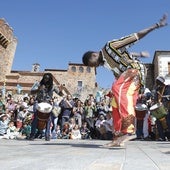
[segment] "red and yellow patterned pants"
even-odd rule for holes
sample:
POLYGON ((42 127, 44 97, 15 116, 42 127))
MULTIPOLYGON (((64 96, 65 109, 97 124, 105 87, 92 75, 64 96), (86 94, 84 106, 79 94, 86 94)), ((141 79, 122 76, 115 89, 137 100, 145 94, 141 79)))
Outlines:
POLYGON ((140 87, 140 80, 139 71, 135 69, 128 69, 128 70, 121 74, 121 75, 112 86, 112 91, 114 96, 112 102, 112 111, 113 121, 114 131, 115 135, 131 133, 133 133, 135 129, 134 125, 135 121, 135 109, 136 101, 138 96, 138 92, 140 87))

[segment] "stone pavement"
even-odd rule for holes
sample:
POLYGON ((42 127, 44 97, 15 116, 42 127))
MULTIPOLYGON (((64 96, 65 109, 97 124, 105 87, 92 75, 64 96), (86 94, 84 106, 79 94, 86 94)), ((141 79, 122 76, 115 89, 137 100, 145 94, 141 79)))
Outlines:
POLYGON ((130 141, 126 142, 124 147, 106 148, 101 147, 110 141, 98 140, 57 140, 46 141, 38 139, 34 141, 22 140, 12 140, 0 139, 0 170, 170 170, 170 142, 144 141, 130 141))

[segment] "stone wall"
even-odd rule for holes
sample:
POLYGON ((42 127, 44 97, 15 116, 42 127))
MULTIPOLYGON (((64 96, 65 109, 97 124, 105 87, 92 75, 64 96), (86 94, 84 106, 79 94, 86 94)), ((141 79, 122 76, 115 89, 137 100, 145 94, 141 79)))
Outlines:
POLYGON ((5 77, 7 73, 8 75, 11 71, 12 66, 14 57, 17 44, 17 39, 14 37, 12 28, 8 25, 4 19, 0 19, 0 81, 5 81, 5 77))
POLYGON ((96 69, 87 67, 82 64, 72 63, 70 63, 67 70, 52 70, 48 69, 44 70, 47 72, 51 72, 56 79, 57 79, 59 83, 66 87, 69 91, 75 97, 80 97, 83 101, 88 94, 93 94, 95 90, 96 80, 96 69))
POLYGON ((145 64, 147 70, 146 81, 146 88, 149 88, 151 91, 153 89, 154 83, 154 68, 153 64, 145 64))

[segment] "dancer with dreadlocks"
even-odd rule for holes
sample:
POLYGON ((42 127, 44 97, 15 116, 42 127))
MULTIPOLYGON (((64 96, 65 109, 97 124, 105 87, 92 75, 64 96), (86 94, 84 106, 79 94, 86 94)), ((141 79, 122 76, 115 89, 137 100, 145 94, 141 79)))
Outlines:
MULTIPOLYGON (((62 96, 62 88, 61 86, 57 87, 53 85, 53 77, 51 73, 45 73, 43 76, 42 80, 39 82, 41 83, 37 83, 36 87, 32 88, 31 92, 35 94, 36 92, 36 98, 33 110, 34 110, 34 117, 31 125, 31 129, 30 140, 34 140, 36 133, 36 131, 38 127, 38 104, 43 103, 51 104, 51 101, 53 96, 53 92, 62 96)), ((45 133, 45 140, 49 141, 50 139, 50 129, 51 121, 51 117, 49 114, 49 117, 46 122, 45 133)))
POLYGON ((165 14, 162 19, 157 23, 148 28, 142 30, 138 32, 122 38, 117 40, 108 41, 105 46, 98 52, 93 51, 89 51, 84 54, 82 58, 84 65, 94 67, 103 66, 107 68, 112 71, 115 76, 116 81, 113 84, 112 89, 113 97, 114 95, 113 102, 113 114, 112 112, 114 128, 113 132, 114 137, 112 142, 107 145, 110 146, 119 146, 129 133, 133 133, 134 131, 135 110, 134 105, 135 107, 139 89, 145 84, 146 69, 143 64, 141 64, 139 60, 135 58, 131 57, 127 50, 129 47, 142 38, 152 31, 158 29, 167 25, 167 17, 165 14))

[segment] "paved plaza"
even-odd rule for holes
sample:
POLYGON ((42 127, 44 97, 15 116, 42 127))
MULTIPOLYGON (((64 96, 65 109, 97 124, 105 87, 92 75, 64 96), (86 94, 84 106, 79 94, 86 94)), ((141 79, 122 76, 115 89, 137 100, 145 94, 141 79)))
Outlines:
POLYGON ((55 140, 47 141, 40 139, 34 141, 22 140, 10 140, 0 139, 0 170, 170 170, 170 142, 144 141, 129 141, 125 143, 125 146, 121 147, 109 148, 101 147, 110 141, 98 140, 59 140, 55 140))

